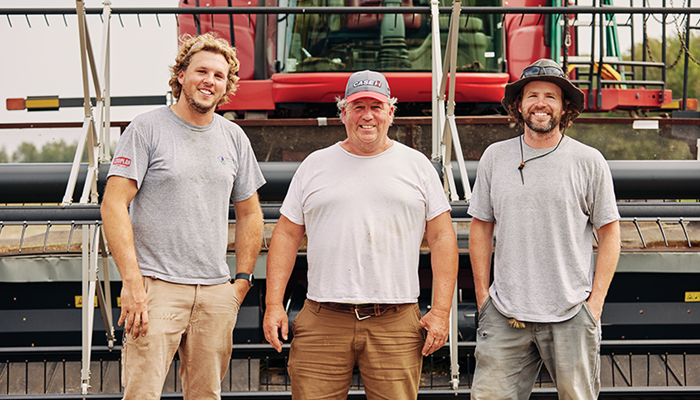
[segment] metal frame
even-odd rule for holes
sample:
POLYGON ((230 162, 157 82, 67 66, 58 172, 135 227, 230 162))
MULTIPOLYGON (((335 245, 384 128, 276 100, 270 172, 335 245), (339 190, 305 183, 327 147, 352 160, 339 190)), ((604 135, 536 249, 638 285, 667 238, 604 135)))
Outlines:
MULTIPOLYGON (((79 29, 84 115, 83 125, 66 189, 61 206, 65 207, 71 205, 83 153, 87 144, 89 162, 83 190, 79 204, 98 204, 97 179, 100 162, 108 162, 110 155, 109 143, 110 115, 109 63, 110 59, 110 30, 111 4, 110 0, 105 0, 102 15, 104 21, 103 30, 101 59, 103 63, 101 75, 98 73, 86 20, 86 10, 82 0, 76 0, 76 11, 79 29), (88 67, 90 70, 95 92, 97 115, 97 124, 93 115, 88 76, 88 67)), ((83 300, 82 315, 82 347, 81 394, 87 394, 90 386, 90 371, 92 336, 93 332, 95 304, 92 300, 96 297, 105 325, 109 347, 114 346, 115 338, 109 281, 107 246, 101 223, 82 225, 82 296, 83 300), (103 284, 98 276, 98 259, 100 255, 103 261, 103 284)))
MULTIPOLYGON (((453 145, 464 194, 464 202, 470 202, 471 190, 455 120, 455 92, 458 26, 462 0, 455 0, 451 9, 440 7, 438 0, 431 0, 430 10, 418 6, 412 12, 432 15, 433 73, 433 160, 440 162, 444 173, 446 193, 453 202, 460 201, 451 165, 453 145), (451 19, 444 64, 441 65, 439 21, 440 11, 446 12, 451 11, 451 19), (447 88, 448 77, 443 70, 448 70, 450 77, 447 88)), ((109 87, 110 29, 110 19, 113 12, 110 0, 106 0, 101 11, 104 23, 101 59, 104 63, 98 76, 86 21, 86 14, 97 14, 96 10, 89 10, 85 8, 82 0, 76 0, 75 12, 78 16, 84 101, 84 116, 83 127, 62 204, 63 208, 71 204, 83 151, 88 147, 89 161, 88 172, 79 204, 97 204, 97 173, 100 162, 109 161, 110 95, 109 87), (94 118, 89 94, 88 67, 91 73, 96 94, 97 124, 94 118)), ((96 294, 107 328, 109 345, 113 347, 115 339, 112 318, 108 271, 106 240, 100 223, 83 224, 83 323, 81 388, 83 396, 87 394, 90 383, 90 355, 94 317, 94 304, 92 300, 96 294), (98 276, 98 258, 102 255, 105 288, 103 292, 98 276)), ((604 12, 594 7, 506 8, 499 7, 471 7, 465 9, 472 14, 557 14, 561 13, 572 14, 587 13, 600 15, 602 30, 604 13, 623 12, 629 14, 678 13, 667 9, 606 7, 604 12)), ((206 14, 302 14, 351 13, 366 12, 365 8, 310 7, 278 8, 271 10, 264 7, 253 7, 241 9, 219 8, 206 9, 206 14)), ((452 388, 456 390, 459 384, 459 367, 457 363, 457 291, 455 290, 451 317, 450 344, 452 388)), ((119 8, 119 14, 200 14, 200 9, 162 8, 119 8)), ((71 14, 73 10, 58 9, 12 10, 2 9, 0 14, 71 14)), ((372 11, 383 14, 398 14, 406 11, 398 7, 386 7, 372 11)), ((684 11, 687 15, 700 13, 700 9, 687 7, 684 11)), ((598 85, 609 83, 601 81, 599 68, 598 85)), ((448 392, 451 397, 457 392, 448 392)), ((47 224, 47 235, 51 225, 47 224)))

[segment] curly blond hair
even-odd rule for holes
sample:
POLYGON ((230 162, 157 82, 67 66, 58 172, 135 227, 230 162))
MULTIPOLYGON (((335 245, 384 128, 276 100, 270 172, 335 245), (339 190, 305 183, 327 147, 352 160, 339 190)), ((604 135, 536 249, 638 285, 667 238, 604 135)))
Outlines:
MULTIPOLYGON (((179 38, 181 44, 178 50, 174 65, 170 67, 171 76, 169 83, 174 98, 179 99, 181 93, 182 87, 178 80, 179 71, 185 71, 189 66, 192 58, 198 51, 208 51, 220 54, 225 58, 229 66, 226 88, 226 94, 234 94, 237 88, 236 84, 239 78, 236 74, 241 66, 236 56, 236 49, 230 46, 226 40, 218 37, 210 33, 206 33, 196 37, 186 34, 179 38)), ((230 96, 223 96, 218 105, 219 106, 228 102, 230 96)))
MULTIPOLYGON (((566 97, 563 100, 563 110, 565 111, 560 120, 559 128, 562 133, 573 125, 573 120, 579 116, 581 112, 575 104, 566 97)), ((523 95, 522 90, 508 105, 508 115, 515 119, 522 131, 524 127, 525 122, 523 117, 518 108, 522 101, 523 95)))

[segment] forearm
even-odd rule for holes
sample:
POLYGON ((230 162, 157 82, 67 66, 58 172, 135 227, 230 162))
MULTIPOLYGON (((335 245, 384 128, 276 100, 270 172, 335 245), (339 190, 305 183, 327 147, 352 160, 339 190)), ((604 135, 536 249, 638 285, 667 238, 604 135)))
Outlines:
POLYGON ((494 223, 483 221, 473 218, 470 227, 469 247, 471 264, 474 281, 477 303, 480 307, 489 295, 490 277, 491 262, 493 247, 493 241, 494 223))
POLYGON ((431 253, 431 265, 432 269, 434 293, 432 303, 432 310, 437 311, 443 311, 448 313, 452 304, 452 299, 458 272, 458 251, 455 232, 449 212, 446 212, 427 222, 426 227, 426 235, 431 253))
POLYGON ((619 222, 616 221, 600 228, 598 231, 599 242, 594 276, 591 293, 589 297, 589 302, 602 306, 613 278, 618 263, 620 251, 620 239, 619 222))
POLYGON ((279 306, 283 304, 286 287, 292 272, 296 260, 296 256, 304 233, 304 227, 294 224, 283 216, 279 221, 275 229, 270 245, 268 253, 266 282, 267 286, 266 297, 266 307, 279 306))
POLYGON ((105 201, 101 208, 101 212, 103 223, 103 227, 109 248, 122 280, 125 285, 142 282, 142 277, 137 258, 134 242, 133 231, 128 210, 125 206, 111 202, 105 201))
POLYGON ((263 216, 261 211, 258 213, 254 213, 246 215, 236 219, 235 244, 236 266, 236 272, 251 274, 254 272, 256 261, 260 251, 263 235, 263 216))
POLYGON ((137 189, 135 181, 118 177, 111 177, 108 182, 102 204, 101 209, 104 230, 107 242, 122 279, 121 303, 121 314, 117 325, 125 324, 125 332, 131 333, 134 338, 140 334, 145 335, 148 330, 148 300, 135 249, 133 231, 128 209, 128 206, 136 193, 137 189))
POLYGON ((432 304, 432 309, 449 312, 452 305, 452 300, 458 273, 458 250, 455 235, 446 235, 431 247, 431 261, 433 276, 433 284, 434 292, 432 304))

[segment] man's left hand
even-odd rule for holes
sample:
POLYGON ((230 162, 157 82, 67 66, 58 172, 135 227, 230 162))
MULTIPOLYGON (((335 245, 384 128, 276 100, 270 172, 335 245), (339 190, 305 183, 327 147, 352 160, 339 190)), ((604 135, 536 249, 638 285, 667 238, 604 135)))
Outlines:
POLYGON ((238 279, 232 284, 236 296, 240 304, 242 305, 244 299, 248 292, 250 288, 248 281, 244 279, 238 279))
POLYGON ((603 301, 596 301, 590 298, 587 302, 589 309, 595 320, 597 324, 598 323, 602 314, 603 305, 603 301))
POLYGON ((420 319, 422 327, 427 330, 426 342, 422 350, 423 356, 428 356, 444 346, 447 341, 449 332, 449 328, 450 312, 442 310, 433 309, 420 319))

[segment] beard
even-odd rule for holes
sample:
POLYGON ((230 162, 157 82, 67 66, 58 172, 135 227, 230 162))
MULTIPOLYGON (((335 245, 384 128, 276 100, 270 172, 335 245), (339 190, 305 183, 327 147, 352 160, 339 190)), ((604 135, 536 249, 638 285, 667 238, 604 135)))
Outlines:
POLYGON ((552 119, 547 123, 537 123, 532 120, 533 113, 540 111, 540 109, 522 116, 525 122, 525 123, 531 130, 538 133, 545 134, 552 132, 560 123, 561 117, 560 117, 553 113, 550 114, 552 119))
POLYGON ((206 114, 210 112, 214 108, 218 105, 220 98, 213 100, 210 104, 198 102, 193 95, 195 94, 183 89, 182 94, 185 100, 193 111, 202 114, 206 114))

